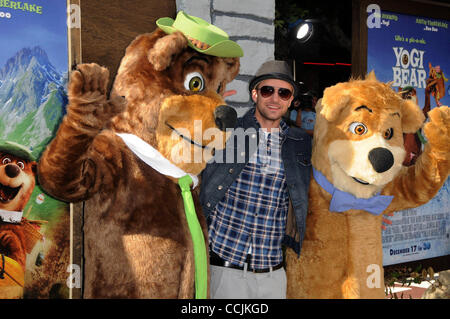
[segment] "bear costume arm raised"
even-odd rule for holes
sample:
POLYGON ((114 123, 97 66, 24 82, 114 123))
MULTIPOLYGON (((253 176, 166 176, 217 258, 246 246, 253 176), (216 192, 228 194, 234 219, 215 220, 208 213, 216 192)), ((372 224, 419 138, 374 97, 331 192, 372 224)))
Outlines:
POLYGON ((450 112, 447 106, 433 108, 428 114, 430 121, 424 125, 424 132, 428 141, 423 152, 419 157, 415 165, 403 168, 403 172, 400 174, 383 189, 382 194, 395 196, 392 203, 384 213, 392 212, 402 210, 419 206, 424 204, 434 197, 445 182, 448 176, 450 157, 449 144, 450 146, 450 112))
POLYGON ((101 184, 113 184, 104 180, 112 173, 107 171, 121 167, 117 163, 107 164, 108 160, 119 160, 121 156, 108 156, 109 153, 114 154, 115 145, 119 140, 115 143, 105 134, 99 135, 105 126, 112 117, 124 109, 124 98, 118 97, 107 100, 107 88, 109 73, 107 69, 94 64, 84 64, 78 66, 77 70, 72 72, 68 89, 69 103, 67 110, 67 114, 63 120, 54 139, 47 148, 40 159, 38 167, 38 174, 41 185, 54 197, 67 201, 81 201, 89 198, 91 194, 97 192, 101 184), (100 147, 102 151, 96 151, 96 147, 100 147), (93 144, 95 138, 95 147, 93 144))

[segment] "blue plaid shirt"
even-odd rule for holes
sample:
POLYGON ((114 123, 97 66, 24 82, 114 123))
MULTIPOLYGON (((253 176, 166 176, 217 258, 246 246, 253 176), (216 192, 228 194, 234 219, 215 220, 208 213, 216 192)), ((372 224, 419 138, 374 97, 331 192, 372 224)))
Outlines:
POLYGON ((284 235, 289 203, 289 196, 284 171, 283 163, 281 159, 281 143, 283 136, 287 133, 288 127, 282 120, 279 129, 265 137, 261 131, 258 149, 233 184, 228 189, 224 197, 216 206, 210 217, 211 221, 209 229, 209 236, 211 249, 222 258, 241 267, 245 262, 250 251, 251 257, 249 266, 256 269, 262 269, 272 267, 283 261, 281 243, 284 235))

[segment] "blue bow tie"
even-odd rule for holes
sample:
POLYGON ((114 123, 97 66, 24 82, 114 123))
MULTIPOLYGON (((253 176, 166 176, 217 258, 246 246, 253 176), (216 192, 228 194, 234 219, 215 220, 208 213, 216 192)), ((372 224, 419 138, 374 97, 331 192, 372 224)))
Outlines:
POLYGON ((340 190, 336 188, 327 180, 325 176, 314 168, 313 169, 313 175, 315 180, 323 189, 332 195, 332 198, 330 203, 329 210, 333 212, 343 212, 352 209, 365 210, 374 215, 379 215, 389 206, 394 196, 379 195, 379 194, 367 199, 363 198, 358 198, 351 194, 340 190))

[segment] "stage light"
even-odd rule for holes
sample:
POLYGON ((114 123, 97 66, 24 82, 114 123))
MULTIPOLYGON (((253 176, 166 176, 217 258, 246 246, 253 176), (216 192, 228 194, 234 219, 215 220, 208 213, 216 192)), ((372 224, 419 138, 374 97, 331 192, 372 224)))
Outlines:
POLYGON ((297 32, 297 39, 301 40, 305 38, 310 30, 310 28, 308 24, 307 23, 303 23, 299 28, 297 32))
POLYGON ((310 23, 306 21, 300 24, 299 24, 296 35, 297 40, 302 43, 303 43, 309 40, 309 39, 313 33, 313 25, 310 23))

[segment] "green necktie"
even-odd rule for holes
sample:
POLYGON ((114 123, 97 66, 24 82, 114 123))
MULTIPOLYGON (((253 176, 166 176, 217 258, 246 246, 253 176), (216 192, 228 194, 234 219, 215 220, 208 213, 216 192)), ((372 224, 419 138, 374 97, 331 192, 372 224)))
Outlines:
POLYGON ((190 188, 192 181, 191 177, 189 175, 185 175, 178 180, 178 183, 181 189, 187 221, 193 243, 195 267, 195 299, 207 299, 207 258, 205 242, 202 229, 198 220, 190 188))

